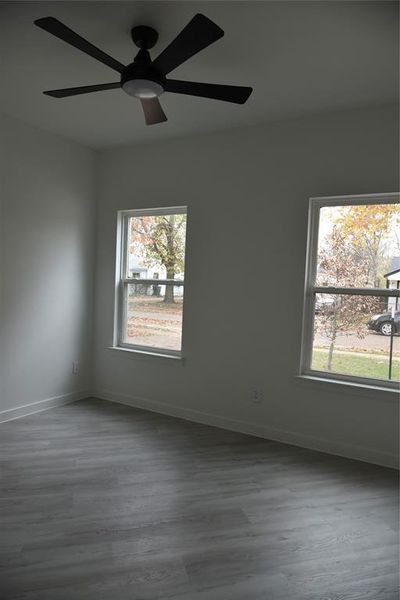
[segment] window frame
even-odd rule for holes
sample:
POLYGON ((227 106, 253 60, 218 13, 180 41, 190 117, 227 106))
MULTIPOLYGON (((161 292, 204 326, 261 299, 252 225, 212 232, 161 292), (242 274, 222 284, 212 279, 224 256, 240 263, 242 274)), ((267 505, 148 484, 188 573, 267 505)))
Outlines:
MULTIPOLYGON (((181 280, 128 277, 127 265, 128 251, 127 247, 129 219, 133 217, 171 215, 183 214, 187 216, 187 206, 168 207, 120 210, 117 214, 116 264, 114 315, 113 340, 113 348, 144 354, 178 359, 183 358, 183 341, 184 299, 182 309, 181 350, 173 350, 159 347, 128 343, 124 341, 124 334, 126 327, 127 316, 126 309, 126 299, 129 284, 155 284, 159 285, 174 284, 174 286, 185 286, 185 277, 181 280)), ((186 266, 186 249, 187 231, 186 229, 185 246, 185 268, 186 266)))
POLYGON ((331 382, 336 381, 366 387, 386 388, 393 391, 399 390, 399 382, 392 380, 385 380, 316 370, 311 368, 315 314, 315 295, 319 293, 359 295, 400 298, 400 290, 383 288, 352 288, 315 285, 318 256, 318 242, 320 211, 323 207, 335 206, 383 204, 392 204, 400 201, 400 193, 394 192, 392 193, 356 195, 317 197, 309 198, 307 245, 303 309, 301 351, 300 366, 300 376, 323 380, 331 382))

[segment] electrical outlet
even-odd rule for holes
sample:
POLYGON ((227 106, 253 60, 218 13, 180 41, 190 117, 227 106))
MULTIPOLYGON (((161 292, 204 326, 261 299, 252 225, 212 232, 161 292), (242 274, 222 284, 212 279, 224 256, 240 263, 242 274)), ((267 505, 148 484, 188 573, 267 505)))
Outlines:
POLYGON ((73 361, 72 366, 72 373, 75 375, 79 373, 80 369, 80 363, 77 361, 73 361))
POLYGON ((252 388, 250 394, 250 398, 252 402, 257 403, 261 403, 263 400, 263 389, 261 388, 252 388))

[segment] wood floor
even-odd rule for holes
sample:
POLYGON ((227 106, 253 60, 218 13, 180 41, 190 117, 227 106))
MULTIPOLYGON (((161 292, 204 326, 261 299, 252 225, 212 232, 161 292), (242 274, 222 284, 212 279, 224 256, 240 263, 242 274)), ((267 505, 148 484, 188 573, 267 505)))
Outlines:
POLYGON ((398 600, 398 564, 397 475, 395 471, 158 415, 96 400, 87 400, 0 425, 1 492, 0 497, 0 600, 389 600, 398 600))

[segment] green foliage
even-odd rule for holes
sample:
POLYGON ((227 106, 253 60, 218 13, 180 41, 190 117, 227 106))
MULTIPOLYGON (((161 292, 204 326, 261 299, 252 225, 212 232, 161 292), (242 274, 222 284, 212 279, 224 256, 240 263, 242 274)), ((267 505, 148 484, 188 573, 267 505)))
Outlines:
MULTIPOLYGON (((340 215, 335 221, 335 225, 346 238, 351 249, 350 259, 356 264, 360 264, 366 275, 366 285, 373 287, 379 287, 385 284, 383 275, 387 271, 389 260, 387 249, 387 245, 394 242, 390 235, 397 232, 400 221, 400 206, 396 204, 378 204, 376 205, 358 205, 342 208, 340 215)), ((397 246, 399 251, 399 240, 397 236, 397 246)))
MULTIPOLYGON (((330 303, 322 305, 315 323, 317 330, 321 331, 330 341, 326 367, 328 371, 332 370, 334 346, 339 333, 348 333, 354 331, 362 338, 365 334, 366 323, 371 315, 379 311, 381 304, 380 298, 357 295, 333 295, 330 303)), ((351 259, 353 248, 351 240, 342 225, 335 224, 327 238, 327 245, 320 250, 320 269, 325 280, 322 284, 337 287, 358 287, 362 288, 366 286, 368 273, 368 263, 366 259, 355 262, 351 259)))
MULTIPOLYGON (((366 287, 369 267, 367 259, 355 261, 351 260, 353 248, 352 241, 341 226, 335 224, 327 239, 327 244, 320 252, 320 268, 325 279, 324 285, 339 287, 357 287, 362 288, 366 287)), ((353 295, 337 295, 332 298, 332 303, 324 306, 321 310, 320 327, 324 329, 327 336, 331 339, 335 339, 337 333, 356 329, 361 337, 365 329, 365 324, 367 317, 379 311, 381 304, 380 298, 367 296, 353 295)))
POLYGON ((171 278, 178 273, 183 272, 184 268, 185 235, 186 229, 186 215, 163 215, 161 216, 150 216, 139 218, 135 218, 131 220, 131 244, 136 252, 141 255, 149 266, 156 266, 161 264, 166 268, 167 272, 173 274, 171 278))
MULTIPOLYGON (((148 216, 131 219, 130 241, 131 251, 142 257, 148 266, 157 266, 162 265, 165 267, 168 279, 174 279, 175 275, 184 272, 186 222, 186 215, 172 215, 148 216)), ((172 285, 167 285, 165 295, 165 302, 174 302, 174 294, 172 285)))

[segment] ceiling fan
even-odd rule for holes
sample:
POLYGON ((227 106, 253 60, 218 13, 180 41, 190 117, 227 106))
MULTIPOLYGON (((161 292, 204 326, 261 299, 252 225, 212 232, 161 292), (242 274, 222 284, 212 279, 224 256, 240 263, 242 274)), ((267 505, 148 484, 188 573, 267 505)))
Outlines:
POLYGON ((224 31, 204 15, 196 14, 186 26, 168 46, 152 61, 149 51, 157 42, 158 34, 156 30, 147 26, 136 26, 130 31, 133 41, 139 50, 133 62, 125 66, 86 40, 54 17, 46 17, 35 20, 34 24, 120 73, 120 81, 109 83, 46 91, 42 93, 57 98, 61 98, 112 89, 121 88, 129 95, 138 98, 142 105, 147 126, 168 120, 157 98, 164 92, 169 92, 197 96, 242 104, 247 100, 252 91, 251 87, 232 86, 167 79, 166 76, 178 66, 223 36, 224 31))

